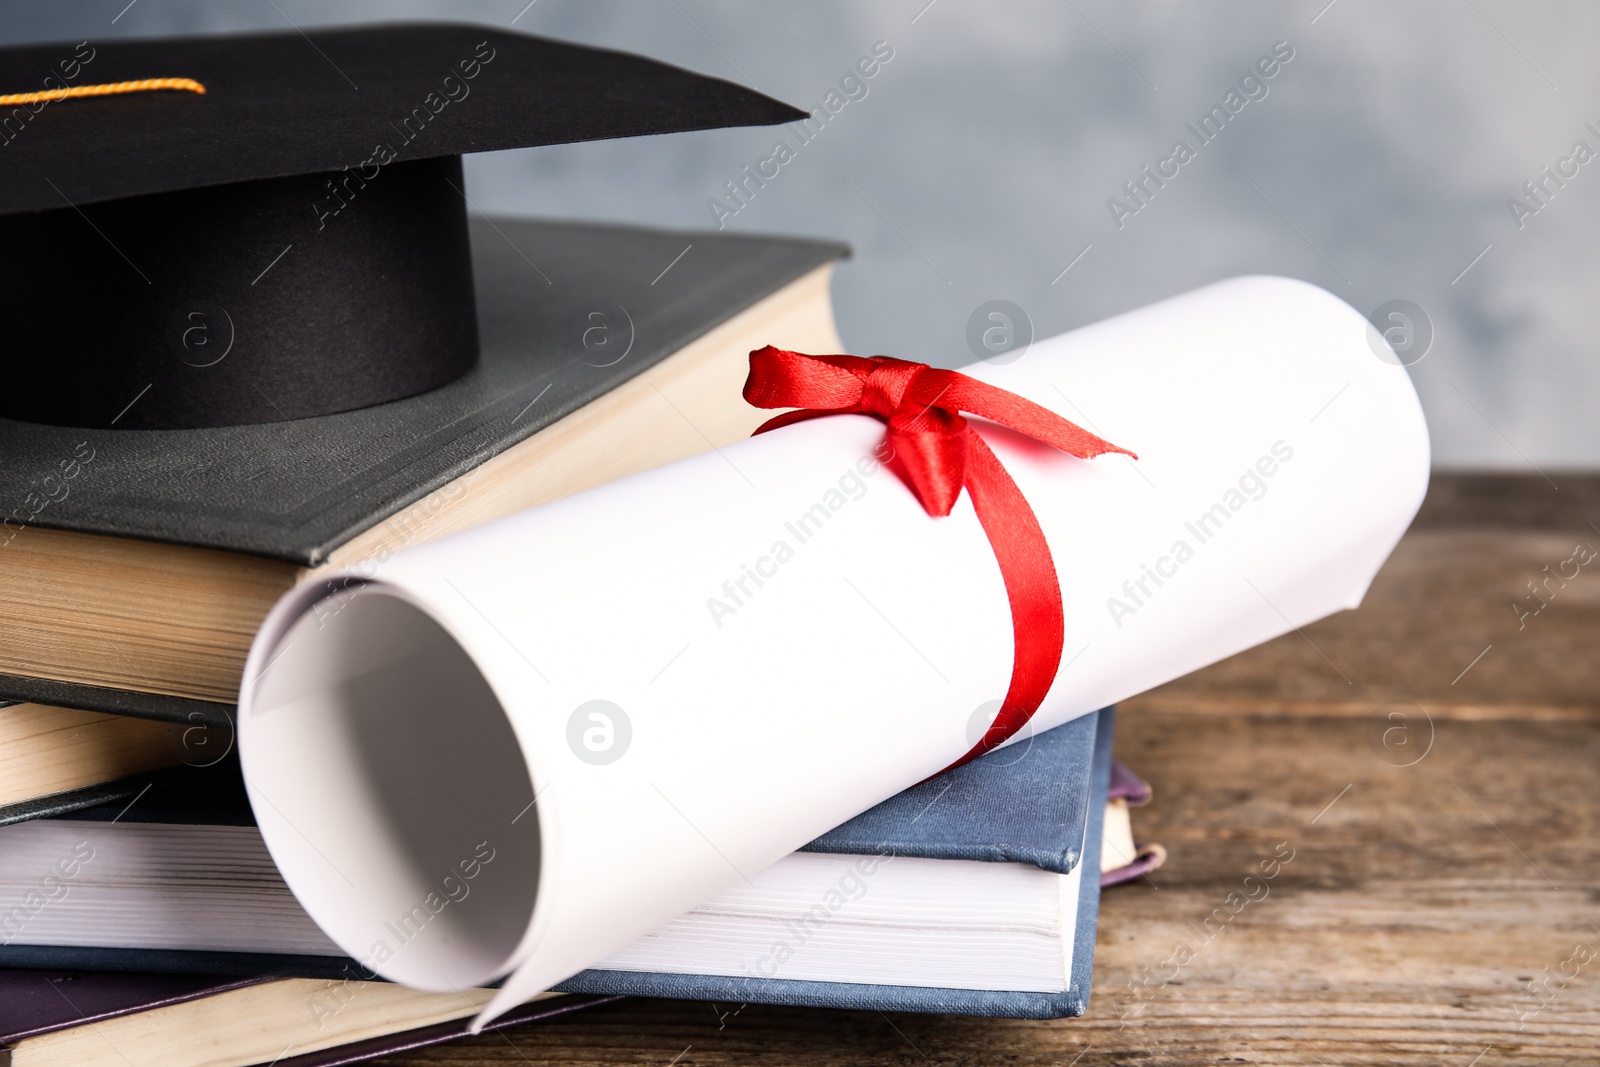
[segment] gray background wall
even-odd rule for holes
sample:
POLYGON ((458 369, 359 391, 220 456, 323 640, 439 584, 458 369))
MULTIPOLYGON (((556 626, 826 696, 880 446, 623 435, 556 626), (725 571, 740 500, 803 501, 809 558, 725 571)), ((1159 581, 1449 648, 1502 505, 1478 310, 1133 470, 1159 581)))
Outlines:
MULTIPOLYGON (((100 0, 79 4, 0 7, 0 38, 12 42, 308 26, 388 18, 464 19, 641 53, 758 88, 809 110, 880 40, 895 56, 727 227, 848 238, 858 254, 839 271, 834 294, 848 348, 956 365, 969 361, 966 321, 980 302, 1003 297, 1024 308, 1042 338, 1228 275, 1261 271, 1296 276, 1328 288, 1367 313, 1396 298, 1416 303, 1431 323, 1432 345, 1411 370, 1431 423, 1437 464, 1527 470, 1600 465, 1600 365, 1593 342, 1600 298, 1600 158, 1584 167, 1519 226, 1506 202, 1567 155, 1579 139, 1600 153, 1600 67, 1600 9, 1588 4, 1474 0, 1119 3, 1114 0, 888 0, 787 4, 702 0, 418 0, 382 4, 360 0, 100 0), (1106 202, 1181 139, 1199 144, 1184 123, 1199 119, 1278 41, 1288 41, 1295 58, 1120 229, 1106 202)), ((504 153, 468 161, 469 196, 488 212, 615 219, 698 229, 716 224, 708 203, 741 168, 768 156, 782 128, 722 131, 504 153)))

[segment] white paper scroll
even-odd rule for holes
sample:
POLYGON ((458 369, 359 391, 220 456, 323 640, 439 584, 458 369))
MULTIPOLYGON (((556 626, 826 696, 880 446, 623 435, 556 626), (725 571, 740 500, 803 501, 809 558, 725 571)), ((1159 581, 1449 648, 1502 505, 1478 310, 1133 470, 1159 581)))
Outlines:
MULTIPOLYGON (((239 703, 241 755, 262 832, 290 887, 333 941, 389 979, 436 992, 509 976, 486 1019, 606 956, 838 824, 943 767, 972 745, 975 713, 1005 693, 1014 648, 1009 610, 994 555, 965 497, 949 518, 931 519, 898 480, 871 458, 883 427, 867 417, 834 417, 774 432, 396 555, 376 574, 297 588, 270 615, 253 646, 239 703)), ((1067 616, 1063 668, 1034 725, 1045 729, 1355 605, 1421 503, 1430 463, 1425 425, 1409 379, 1357 311, 1301 281, 1254 276, 1225 282, 1035 345, 1012 364, 969 368, 1140 455, 1076 460, 992 426, 978 427, 1037 511, 1060 573, 1067 616)))

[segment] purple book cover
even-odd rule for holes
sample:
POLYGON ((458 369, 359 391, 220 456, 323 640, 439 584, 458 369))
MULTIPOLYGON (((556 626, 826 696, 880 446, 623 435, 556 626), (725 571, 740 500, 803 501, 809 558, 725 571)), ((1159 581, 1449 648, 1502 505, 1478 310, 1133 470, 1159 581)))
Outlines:
MULTIPOLYGON (((1133 862, 1101 873, 1101 887, 1105 888, 1137 880, 1162 866, 1166 859, 1166 851, 1160 844, 1135 842, 1136 855, 1133 862)), ((1108 800, 1123 799, 1131 808, 1146 805, 1153 795, 1152 787, 1115 759, 1112 764, 1110 783, 1108 789, 1108 800)))

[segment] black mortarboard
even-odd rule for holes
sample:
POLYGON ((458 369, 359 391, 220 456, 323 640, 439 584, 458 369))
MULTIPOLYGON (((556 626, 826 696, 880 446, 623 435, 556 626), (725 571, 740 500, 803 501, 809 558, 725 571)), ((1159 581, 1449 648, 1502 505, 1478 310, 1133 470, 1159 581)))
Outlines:
POLYGON ((478 353, 461 153, 794 120, 803 113, 753 91, 642 58, 466 25, 418 24, 245 36, 32 46, 0 50, 0 94, 19 98, 0 107, 0 337, 0 416, 37 423, 123 429, 169 429, 264 423, 362 408, 432 390, 472 369, 478 353), (147 89, 122 85, 171 78, 147 89))

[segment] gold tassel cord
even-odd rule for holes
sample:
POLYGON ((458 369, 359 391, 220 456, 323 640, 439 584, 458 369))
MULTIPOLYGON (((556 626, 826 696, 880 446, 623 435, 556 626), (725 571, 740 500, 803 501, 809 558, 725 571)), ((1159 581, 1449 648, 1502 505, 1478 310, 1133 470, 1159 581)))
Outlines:
POLYGON ((190 78, 155 78, 93 85, 88 85, 18 94, 0 95, 0 107, 21 105, 75 98, 117 95, 139 92, 167 90, 187 91, 205 95, 206 89, 202 84, 190 78))

